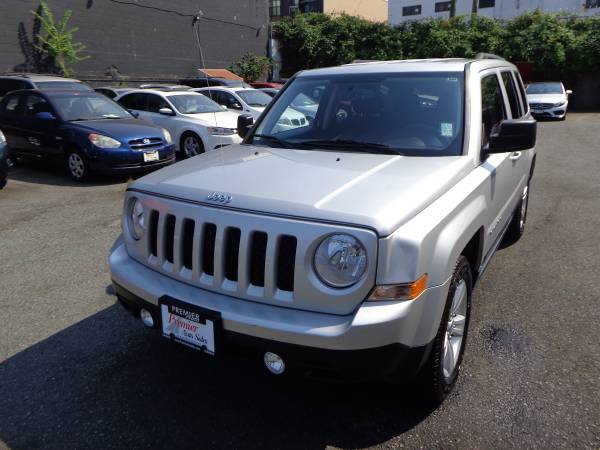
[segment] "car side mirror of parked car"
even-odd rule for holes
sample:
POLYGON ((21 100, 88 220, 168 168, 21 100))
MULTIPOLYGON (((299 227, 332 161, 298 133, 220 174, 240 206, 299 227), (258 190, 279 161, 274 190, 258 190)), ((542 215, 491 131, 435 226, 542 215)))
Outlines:
POLYGON ((157 111, 161 114, 164 115, 174 116, 175 115, 174 111, 170 108, 166 108, 161 108, 157 111))
POLYGON ((566 95, 572 95, 573 93, 573 91, 571 90, 566 90, 566 95))
POLYGON ((242 114, 238 116, 237 123, 237 133, 241 138, 245 138, 245 137, 254 124, 254 118, 249 115, 242 114))
POLYGON ((504 120, 494 127, 490 135, 489 143, 485 151, 488 153, 499 153, 512 152, 531 149, 535 146, 537 131, 537 122, 531 117, 526 119, 510 120, 504 120))
POLYGON ((131 110, 128 110, 128 111, 131 115, 137 119, 138 117, 139 119, 139 113, 135 111, 131 110))
POLYGON ((39 120, 43 120, 47 121, 56 120, 56 118, 52 113, 48 112, 39 112, 35 114, 34 117, 39 120))

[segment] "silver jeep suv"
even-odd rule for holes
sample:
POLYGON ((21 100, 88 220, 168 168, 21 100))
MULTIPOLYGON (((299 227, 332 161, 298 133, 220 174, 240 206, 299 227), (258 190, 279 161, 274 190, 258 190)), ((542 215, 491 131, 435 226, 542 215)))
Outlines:
POLYGON ((440 401, 451 391, 459 372, 469 324, 473 286, 503 239, 514 242, 523 234, 527 211, 529 185, 535 162, 536 123, 529 113, 522 82, 516 67, 498 57, 488 55, 474 59, 421 60, 360 63, 301 72, 291 80, 255 124, 249 116, 239 116, 238 131, 245 141, 223 151, 204 154, 141 178, 127 187, 121 233, 108 258, 118 300, 147 326, 158 328, 165 337, 214 356, 238 346, 264 359, 267 369, 276 374, 298 367, 360 375, 375 374, 393 378, 418 376, 434 399, 440 401), (283 126, 281 118, 301 102, 306 120, 283 126))

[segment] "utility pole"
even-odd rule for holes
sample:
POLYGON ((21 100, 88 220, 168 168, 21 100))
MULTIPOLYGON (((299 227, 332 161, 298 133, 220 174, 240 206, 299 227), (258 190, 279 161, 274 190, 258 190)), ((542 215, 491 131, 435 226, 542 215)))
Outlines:
POLYGON ((477 14, 478 10, 478 0, 472 0, 472 14, 477 14))
POLYGON ((449 16, 450 18, 455 17, 456 13, 456 1, 458 0, 451 0, 450 8, 450 12, 449 16))

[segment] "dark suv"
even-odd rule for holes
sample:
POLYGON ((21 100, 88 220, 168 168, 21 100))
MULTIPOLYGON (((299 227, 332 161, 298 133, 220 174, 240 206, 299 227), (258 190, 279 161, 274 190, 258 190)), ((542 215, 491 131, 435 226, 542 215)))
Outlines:
POLYGON ((78 80, 56 76, 35 74, 17 73, 13 74, 0 75, 0 100, 9 92, 24 89, 45 89, 49 88, 82 91, 92 90, 88 85, 78 80))
POLYGON ((118 104, 102 95, 92 91, 49 90, 24 90, 8 93, 0 103, 0 128, 5 134, 11 156, 26 157, 44 157, 64 160, 72 178, 83 182, 92 172, 107 173, 127 173, 145 171, 170 164, 175 161, 174 149, 169 131, 136 118, 118 104))

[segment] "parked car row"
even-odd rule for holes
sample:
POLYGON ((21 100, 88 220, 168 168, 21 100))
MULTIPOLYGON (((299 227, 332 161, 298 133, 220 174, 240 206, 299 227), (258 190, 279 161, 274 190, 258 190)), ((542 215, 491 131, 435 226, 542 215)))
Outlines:
MULTIPOLYGON (((0 185, 5 186, 9 158, 47 158, 63 161, 71 177, 78 181, 87 180, 92 173, 110 174, 148 171, 174 163, 176 151, 183 158, 193 157, 206 151, 217 150, 242 140, 237 133, 237 121, 239 114, 246 113, 257 119, 270 101, 271 97, 243 82, 222 82, 212 78, 211 88, 196 88, 184 85, 144 84, 138 88, 116 87, 100 87, 93 89, 79 80, 35 74, 9 74, 0 77, 0 128, 3 132, 0 142, 0 185)), ((301 113, 290 111, 287 118, 288 122, 307 123, 301 113)))

